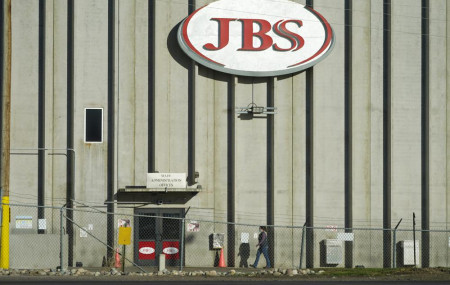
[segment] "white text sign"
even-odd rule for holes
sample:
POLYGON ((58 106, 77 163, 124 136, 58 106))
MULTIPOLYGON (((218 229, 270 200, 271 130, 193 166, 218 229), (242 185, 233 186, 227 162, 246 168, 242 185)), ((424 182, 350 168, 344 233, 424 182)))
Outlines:
POLYGON ((147 176, 147 188, 173 188, 171 189, 178 188, 186 188, 186 173, 148 173, 147 176))

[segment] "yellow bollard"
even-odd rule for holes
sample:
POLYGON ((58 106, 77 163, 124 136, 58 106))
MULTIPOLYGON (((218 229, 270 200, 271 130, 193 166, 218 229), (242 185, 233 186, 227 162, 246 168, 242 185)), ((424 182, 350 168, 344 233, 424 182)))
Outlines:
POLYGON ((0 268, 5 269, 9 269, 9 229, 10 215, 9 198, 8 196, 4 196, 2 200, 3 205, 2 206, 2 220, 1 227, 0 258, 0 268))

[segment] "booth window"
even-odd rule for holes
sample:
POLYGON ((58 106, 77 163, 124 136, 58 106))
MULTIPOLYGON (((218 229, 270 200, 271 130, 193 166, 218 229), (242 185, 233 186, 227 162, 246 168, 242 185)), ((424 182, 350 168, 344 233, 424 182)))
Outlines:
POLYGON ((85 108, 85 143, 99 143, 103 142, 103 108, 85 108))

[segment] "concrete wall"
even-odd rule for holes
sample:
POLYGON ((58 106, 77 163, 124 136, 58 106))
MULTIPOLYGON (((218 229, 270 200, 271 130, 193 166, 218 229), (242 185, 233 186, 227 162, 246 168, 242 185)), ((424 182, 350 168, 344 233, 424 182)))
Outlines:
MULTIPOLYGON (((117 0, 116 4, 115 85, 115 190, 130 185, 145 185, 148 161, 148 89, 155 88, 156 170, 160 172, 188 172, 188 115, 189 59, 181 53, 173 36, 176 25, 188 15, 188 1, 155 1, 155 86, 148 81, 149 19, 149 2, 144 0, 117 0)), ((231 160, 228 154, 230 141, 229 94, 234 92, 236 106, 246 106, 253 101, 260 106, 267 106, 268 78, 233 78, 197 65, 192 72, 195 85, 195 164, 203 190, 186 204, 170 207, 191 208, 191 219, 227 221, 230 176, 228 162, 235 160, 235 219, 237 223, 267 224, 267 196, 268 140, 267 117, 249 119, 235 115, 235 155, 231 160)), ((358 227, 382 227, 383 207, 383 0, 353 0, 352 86, 353 100, 352 144, 353 226, 358 227)), ((108 0, 81 0, 75 2, 75 87, 75 157, 76 165, 75 200, 102 207, 106 198, 107 140, 107 106, 108 44, 108 0), (88 107, 104 108, 103 144, 84 144, 84 109, 88 107)), ((420 225, 421 193, 421 0, 395 0, 392 7, 392 223, 403 217, 402 227, 410 228, 412 212, 416 213, 420 225)), ((314 68, 314 161, 314 222, 316 226, 344 226, 345 152, 344 52, 346 47, 344 35, 344 0, 315 0, 314 7, 330 21, 336 36, 336 44, 332 53, 314 68)), ((11 152, 21 152, 11 156, 11 201, 19 203, 37 203, 37 165, 38 111, 38 2, 31 0, 13 1, 12 115, 11 152)), ((276 225, 302 226, 305 220, 306 166, 305 73, 274 78, 275 105, 278 113, 274 117, 274 220, 276 225)), ((447 228, 450 215, 447 183, 450 178, 448 167, 448 88, 447 57, 450 51, 447 42, 449 0, 432 0, 431 4, 430 25, 430 219, 432 228, 447 228)), ((46 148, 65 148, 67 127, 67 3, 63 1, 47 1, 46 16, 46 148)), ((66 156, 48 154, 61 151, 46 151, 46 205, 64 204, 66 189, 66 156)), ((285 250, 275 250, 275 263, 298 261, 300 235, 288 231, 276 233, 276 248, 296 248, 288 254, 285 250)), ((381 266, 379 262, 370 262, 365 254, 356 254, 363 248, 371 248, 372 260, 381 260, 380 237, 375 234, 354 245, 355 259, 367 266, 381 266)), ((201 264, 209 264, 215 255, 206 248, 188 245, 186 252, 189 264, 195 265, 190 253, 200 252, 209 258, 201 264)), ((186 237, 205 242, 210 233, 226 229, 205 227, 201 235, 193 233, 186 237)), ((446 258, 446 253, 433 251, 431 264, 438 264, 446 258)), ((85 255, 81 240, 77 238, 75 259, 85 255)), ((318 252, 323 235, 316 235, 315 245, 318 252)), ((197 8, 214 1, 197 0, 197 8)), ((236 249, 240 244, 240 232, 236 231, 236 249)), ((97 253, 104 256, 105 250, 100 246, 97 253)), ((314 263, 319 266, 319 253, 314 263)), ((98 232, 106 239, 106 232, 98 232)))

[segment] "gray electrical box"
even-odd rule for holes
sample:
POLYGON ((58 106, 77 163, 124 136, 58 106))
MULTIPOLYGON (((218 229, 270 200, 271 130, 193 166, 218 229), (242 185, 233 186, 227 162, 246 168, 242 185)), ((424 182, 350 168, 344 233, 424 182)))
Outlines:
POLYGON ((220 249, 224 247, 225 238, 225 234, 223 233, 213 233, 211 236, 211 249, 220 249))
MULTIPOLYGON (((401 266, 411 266, 415 265, 414 262, 414 241, 412 240, 403 240, 398 243, 399 254, 398 259, 398 264, 401 266)), ((416 240, 415 246, 416 248, 416 263, 418 266, 419 262, 419 251, 420 247, 419 244, 419 240, 416 240)))
POLYGON ((322 253, 322 260, 323 266, 328 266, 337 265, 343 263, 343 243, 341 240, 333 239, 327 239, 322 241, 322 247, 321 245, 322 253))

